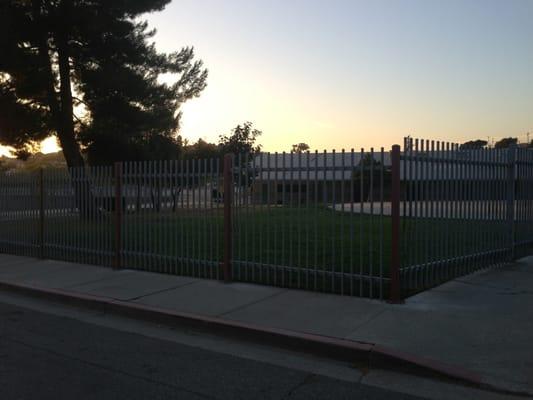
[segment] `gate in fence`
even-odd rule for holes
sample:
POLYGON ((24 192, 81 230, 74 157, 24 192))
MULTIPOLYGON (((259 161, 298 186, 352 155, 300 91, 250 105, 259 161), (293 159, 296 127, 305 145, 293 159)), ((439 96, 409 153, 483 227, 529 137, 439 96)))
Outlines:
POLYGON ((121 163, 114 166, 8 174, 0 176, 0 252, 212 279, 247 282, 399 301, 405 296, 483 267, 500 264, 529 253, 533 239, 533 151, 526 149, 468 149, 446 143, 406 139, 403 150, 395 145, 391 151, 370 151, 242 154, 223 158, 121 163))

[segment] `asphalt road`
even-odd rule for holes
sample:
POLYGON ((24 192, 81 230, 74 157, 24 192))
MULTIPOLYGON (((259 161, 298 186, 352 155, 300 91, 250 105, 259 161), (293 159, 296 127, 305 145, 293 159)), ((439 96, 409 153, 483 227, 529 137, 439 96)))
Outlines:
POLYGON ((4 400, 17 399, 61 400, 106 399, 316 399, 416 399, 411 396, 357 383, 338 380, 332 378, 203 349, 83 322, 76 319, 40 312, 0 302, 0 398, 4 400))

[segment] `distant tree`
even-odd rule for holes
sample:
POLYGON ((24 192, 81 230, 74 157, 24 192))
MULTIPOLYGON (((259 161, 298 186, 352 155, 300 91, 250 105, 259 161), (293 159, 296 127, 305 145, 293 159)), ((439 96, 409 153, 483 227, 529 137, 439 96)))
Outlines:
POLYGON ((489 141, 477 139, 479 140, 474 140, 468 141, 460 145, 461 150, 462 149, 481 149, 486 147, 489 141))
POLYGON ((234 166, 238 167, 234 175, 234 180, 237 185, 246 186, 250 186, 257 173, 253 166, 253 162, 255 155, 261 151, 261 145, 257 144, 257 139, 262 133, 260 130, 254 129, 252 122, 247 122, 234 128, 229 135, 220 135, 219 147, 222 154, 230 153, 235 155, 234 166))
POLYGON ((216 144, 208 142, 200 138, 196 143, 184 147, 184 154, 185 158, 200 159, 207 159, 216 158, 220 156, 220 147, 216 144))
POLYGON ((14 155, 15 153, 16 158, 23 161, 27 161, 32 155, 33 153, 29 150, 26 148, 21 149, 15 150, 14 155))
POLYGON ((229 135, 220 135, 219 145, 222 153, 245 154, 252 156, 261 150, 261 145, 256 144, 257 139, 262 133, 261 131, 253 128, 253 124, 251 122, 247 122, 241 125, 238 125, 233 129, 229 135))
POLYGON ((518 139, 516 138, 509 137, 507 138, 501 139, 501 140, 495 143, 494 147, 497 149, 501 149, 508 148, 513 145, 515 145, 518 143, 518 139))
POLYGON ((141 148, 141 155, 140 159, 145 160, 176 160, 181 157, 183 150, 183 146, 181 136, 173 137, 174 136, 155 135, 150 137, 143 145, 141 148))
POLYGON ((292 145, 292 150, 290 150, 294 153, 303 153, 309 150, 310 148, 310 146, 308 144, 304 143, 300 143, 292 145))
POLYGON ((361 200, 369 200, 371 193, 377 198, 379 194, 382 174, 385 188, 390 185, 391 177, 391 170, 390 166, 383 165, 380 161, 375 159, 370 153, 365 153, 357 165, 353 169, 352 175, 354 180, 360 187, 355 191, 357 195, 361 195, 363 196, 361 200))
POLYGON ((193 49, 187 48, 168 54, 158 53, 151 41, 155 34, 140 17, 145 13, 162 10, 171 0, 124 0, 120 1, 98 0, 1 0, 0 5, 0 132, 0 143, 25 151, 28 143, 40 141, 51 135, 57 135, 68 167, 84 167, 82 148, 88 153, 89 159, 110 162, 138 156, 137 151, 147 146, 149 155, 164 142, 172 150, 181 115, 178 108, 187 100, 199 95, 206 85, 207 72, 200 61, 195 61, 193 49), (164 75, 170 78, 163 83, 160 78, 164 75), (151 139, 158 136, 163 137, 162 141, 151 139), (115 141, 114 152, 108 150, 115 141))
POLYGON ((374 158, 371 153, 365 153, 364 155, 359 162, 359 166, 378 166, 382 164, 374 158))
POLYGON ((381 163, 377 160, 369 153, 365 153, 363 157, 359 161, 358 165, 353 168, 353 176, 355 180, 360 180, 362 176, 363 178, 368 180, 371 174, 370 172, 372 171, 372 175, 374 178, 379 176, 380 172, 381 163))

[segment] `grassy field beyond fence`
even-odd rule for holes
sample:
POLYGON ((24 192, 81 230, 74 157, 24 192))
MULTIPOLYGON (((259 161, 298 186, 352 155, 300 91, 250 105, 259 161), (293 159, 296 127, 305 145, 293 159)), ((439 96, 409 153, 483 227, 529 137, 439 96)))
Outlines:
MULTIPOLYGON (((326 282, 324 277, 337 275, 339 282, 347 275, 363 278, 389 278, 391 230, 389 216, 359 214, 356 206, 353 214, 348 207, 344 213, 318 204, 309 207, 259 206, 234 209, 233 224, 234 228, 233 247, 234 277, 239 280, 267 283, 273 280, 279 285, 305 287, 312 285, 335 285, 331 279, 326 282)), ((220 263, 223 258, 223 217, 221 208, 205 209, 179 209, 175 211, 164 209, 159 212, 143 209, 141 213, 125 212, 122 227, 122 259, 124 267, 160 272, 210 278, 220 277, 220 263)), ((457 254, 476 254, 492 247, 491 241, 501 243, 502 221, 489 221, 450 219, 418 219, 415 225, 408 217, 402 220, 402 266, 406 266, 450 258, 457 254), (455 246, 441 246, 441 241, 454 242, 455 246)), ((108 213, 93 221, 79 218, 75 212, 60 216, 46 216, 44 257, 102 265, 113 265, 115 254, 115 223, 113 213, 108 213)), ((38 219, 32 218, 21 221, 17 219, 2 222, 3 237, 20 237, 20 243, 39 243, 38 219)))

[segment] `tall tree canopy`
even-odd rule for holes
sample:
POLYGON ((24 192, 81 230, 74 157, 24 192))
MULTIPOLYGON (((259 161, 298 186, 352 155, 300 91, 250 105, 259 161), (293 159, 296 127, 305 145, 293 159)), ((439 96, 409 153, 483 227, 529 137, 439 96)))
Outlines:
POLYGON ((305 143, 301 142, 303 143, 299 143, 292 145, 292 147, 291 152, 296 153, 303 153, 309 150, 310 148, 310 146, 306 143, 305 143))
POLYGON ((235 156, 234 165, 238 167, 234 174, 234 182, 240 186, 250 186, 257 172, 253 167, 253 162, 255 155, 261 151, 261 145, 257 143, 257 139, 263 133, 259 130, 253 128, 252 122, 247 122, 237 125, 228 135, 220 135, 218 147, 222 155, 230 153, 235 156))
POLYGON ((218 145, 213 143, 210 143, 200 138, 196 143, 189 145, 184 147, 184 158, 191 159, 203 159, 216 158, 220 156, 220 149, 218 145))
POLYGON ((138 19, 142 14, 162 10, 171 0, 2 0, 0 6, 0 143, 12 146, 23 155, 37 142, 51 135, 57 135, 68 166, 84 166, 82 148, 92 163, 106 163, 119 160, 161 158, 175 158, 181 147, 177 134, 181 115, 179 109, 183 102, 200 94, 206 85, 207 72, 200 61, 195 60, 193 48, 184 48, 174 53, 166 54, 158 53, 151 41, 156 31, 147 29, 147 23, 138 19))
POLYGON ((509 148, 510 147, 514 145, 517 145, 518 141, 518 139, 517 138, 509 137, 508 138, 504 138, 495 143, 494 147, 497 149, 509 148))
POLYGON ((261 131, 253 128, 253 124, 250 122, 245 122, 244 124, 236 126, 229 135, 219 135, 219 144, 222 154, 227 153, 232 153, 236 155, 241 154, 247 154, 251 156, 261 150, 261 145, 256 144, 257 139, 262 133, 261 131))
POLYGON ((482 149, 486 147, 488 143, 488 141, 480 139, 476 139, 478 140, 474 140, 468 141, 460 145, 461 150, 462 149, 482 149))

